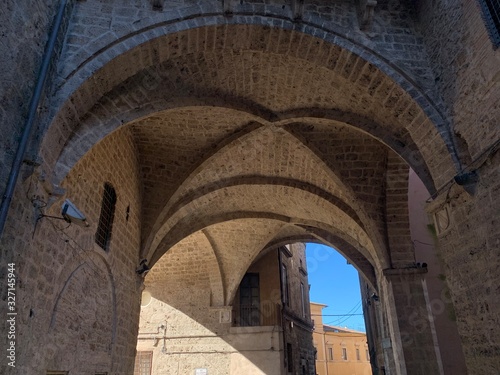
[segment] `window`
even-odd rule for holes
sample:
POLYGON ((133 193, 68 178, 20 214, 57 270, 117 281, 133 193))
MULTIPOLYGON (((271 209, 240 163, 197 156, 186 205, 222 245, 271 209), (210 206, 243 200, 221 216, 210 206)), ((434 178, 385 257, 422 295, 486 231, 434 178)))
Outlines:
POLYGON ((328 359, 331 361, 333 361, 333 348, 329 347, 328 350, 328 359))
POLYGON ((152 361, 153 352, 151 351, 138 351, 136 355, 135 362, 134 371, 134 375, 151 375, 152 361))
POLYGON ((342 358, 343 360, 347 360, 347 350, 346 348, 342 348, 342 358))
POLYGON ((357 361, 360 361, 360 352, 358 348, 356 348, 356 357, 357 361))
POLYGON ((258 273, 247 273, 243 278, 240 285, 240 326, 260 326, 260 298, 259 275, 258 273))
POLYGON ((291 343, 287 343, 287 371, 291 373, 293 373, 293 350, 292 345, 291 343))
POLYGON ((481 8, 486 24, 490 37, 495 47, 500 46, 500 0, 479 0, 481 8))
POLYGON ((282 284, 283 292, 282 290, 283 296, 283 301, 285 305, 289 306, 289 293, 288 280, 287 269, 285 265, 283 263, 282 265, 282 275, 281 273, 282 280, 282 284))
POLYGON ((306 303, 305 299, 306 297, 304 288, 304 284, 302 282, 300 283, 301 299, 302 317, 305 318, 306 316, 306 303))
POLYGON ((307 272, 303 266, 303 263, 301 258, 300 260, 299 271, 303 276, 307 276, 307 272))
POLYGON ((115 190, 109 183, 105 183, 100 216, 97 231, 95 236, 95 240, 98 245, 103 249, 107 251, 109 249, 109 245, 111 237, 113 221, 114 217, 115 207, 117 199, 115 190))

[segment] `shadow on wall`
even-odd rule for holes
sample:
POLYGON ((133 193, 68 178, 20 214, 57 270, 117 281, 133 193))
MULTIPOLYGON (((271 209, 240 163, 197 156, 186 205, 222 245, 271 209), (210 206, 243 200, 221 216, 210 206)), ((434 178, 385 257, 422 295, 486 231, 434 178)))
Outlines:
MULTIPOLYGON (((212 270, 208 269, 209 263, 203 261, 203 246, 194 245, 187 250, 192 253, 183 257, 178 246, 173 248, 163 256, 146 277, 146 289, 143 293, 137 351, 136 366, 151 366, 153 373, 184 374, 196 373, 221 374, 283 374, 290 360, 296 367, 300 363, 297 358, 287 358, 284 349, 284 341, 282 323, 280 273, 277 249, 271 250, 254 262, 247 271, 234 298, 232 306, 213 306, 213 291, 209 280, 212 270), (167 269, 171 267, 182 270, 181 274, 169 273, 167 269), (194 260, 191 264, 187 259, 194 260)), ((312 354, 312 336, 309 331, 311 350, 312 354)), ((312 365, 311 358, 307 358, 307 363, 312 365)), ((304 332, 298 334, 300 340, 304 332)))

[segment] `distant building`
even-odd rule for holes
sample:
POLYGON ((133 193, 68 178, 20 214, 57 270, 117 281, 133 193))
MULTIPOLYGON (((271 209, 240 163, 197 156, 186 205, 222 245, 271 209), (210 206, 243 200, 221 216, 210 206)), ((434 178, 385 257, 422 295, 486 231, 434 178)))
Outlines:
POLYGON ((344 328, 333 326, 323 324, 322 315, 322 310, 327 305, 311 302, 310 307, 312 319, 314 323, 313 341, 316 349, 316 375, 367 375, 371 374, 371 370, 367 338, 365 333, 344 328))
MULTIPOLYGON (((231 305, 218 307, 211 306, 209 294, 195 296, 186 290, 177 293, 171 289, 174 280, 172 273, 162 266, 169 264, 169 254, 148 274, 145 281, 147 298, 142 307, 134 375, 185 374, 211 374, 246 375, 255 374, 278 375, 314 375, 314 351, 312 336, 313 325, 310 319, 308 278, 305 263, 305 244, 297 243, 262 252, 247 270, 235 292, 231 305), (217 319, 209 319, 212 314, 217 319)), ((175 250, 170 256, 176 257, 175 250)))

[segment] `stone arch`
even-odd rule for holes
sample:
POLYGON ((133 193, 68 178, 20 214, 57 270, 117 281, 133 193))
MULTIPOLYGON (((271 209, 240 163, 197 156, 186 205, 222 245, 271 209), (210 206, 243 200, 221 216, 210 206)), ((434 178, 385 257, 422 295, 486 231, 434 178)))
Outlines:
POLYGON ((308 146, 299 142, 285 131, 278 128, 260 127, 228 142, 210 156, 206 158, 185 178, 157 216, 156 221, 143 247, 147 249, 151 246, 155 247, 160 239, 158 233, 166 220, 177 210, 192 200, 221 188, 244 184, 251 185, 258 185, 263 184, 295 187, 320 196, 334 204, 347 214, 361 227, 368 232, 375 242, 382 243, 381 239, 377 240, 378 235, 376 229, 371 227, 371 221, 364 212, 366 208, 356 202, 355 194, 336 174, 337 172, 333 166, 327 166, 323 160, 309 150, 308 146), (278 173, 272 167, 275 163, 280 164, 283 171, 278 173), (277 150, 269 160, 266 154, 271 148, 277 150), (288 151, 281 156, 279 149, 288 151), (276 141, 275 137, 279 137, 279 145, 276 141))
POLYGON ((277 247, 299 242, 306 243, 316 243, 326 245, 337 251, 349 261, 365 279, 374 290, 378 290, 376 279, 375 270, 370 261, 366 258, 356 249, 346 241, 328 231, 310 227, 304 227, 303 229, 308 231, 308 233, 294 235, 277 239, 270 242, 266 246, 261 252, 263 254, 277 247))
MULTIPOLYGON (((403 122, 397 129, 408 128, 415 145, 407 145, 410 151, 398 150, 403 156, 407 152, 422 153, 422 159, 429 163, 438 152, 442 157, 439 162, 428 165, 432 176, 431 191, 442 185, 453 174, 455 155, 446 120, 421 88, 400 69, 363 47, 342 39, 337 34, 334 38, 326 32, 322 33, 324 40, 311 37, 306 30, 269 29, 262 26, 232 25, 210 26, 206 29, 190 29, 183 32, 152 38, 112 60, 109 54, 100 57, 102 68, 96 71, 92 69, 92 75, 74 85, 69 83, 60 91, 71 98, 59 110, 44 139, 58 139, 61 146, 50 149, 43 148, 42 152, 47 163, 52 166, 59 158, 63 147, 79 143, 88 149, 101 137, 124 122, 135 120, 170 106, 179 106, 179 103, 161 104, 158 99, 149 98, 145 101, 140 90, 125 104, 119 97, 119 91, 131 92, 132 86, 144 85, 153 71, 159 77, 171 74, 165 72, 148 70, 152 66, 160 66, 176 53, 180 56, 192 48, 201 48, 206 43, 197 39, 207 38, 208 29, 215 39, 225 41, 219 48, 248 48, 256 53, 272 53, 297 59, 287 47, 281 52, 280 45, 288 46, 295 40, 303 43, 308 52, 299 59, 315 67, 312 71, 317 72, 323 69, 334 72, 336 77, 364 91, 373 92, 394 117, 394 123, 403 122), (103 128, 104 134, 92 139, 83 133, 68 142, 68 135, 79 132, 74 127, 84 115, 94 117, 94 123, 103 128), (272 46, 259 40, 263 32, 275 32, 280 42, 272 46), (244 38, 246 46, 238 45, 242 31, 249 38, 244 38), (153 54, 159 44, 164 45, 165 53, 153 54), (107 75, 118 77, 105 82, 100 78, 107 75), (193 38, 199 42, 195 47, 186 44, 193 38), (106 107, 104 99, 116 101, 106 107), (172 42, 176 46, 170 51, 168 47, 172 42), (205 36, 200 36, 200 30, 206 31, 205 36), (142 61, 142 54, 149 56, 142 61), (141 68, 147 70, 140 73, 141 68)), ((181 92, 194 94, 188 87, 183 87, 181 92)), ((186 99, 181 95, 178 101, 182 103, 186 99)), ((418 172, 423 166, 413 165, 418 172)), ((253 101, 252 106, 257 109, 259 104, 253 101)), ((401 146, 405 145, 404 140, 399 140, 401 146)), ((303 71, 310 75, 310 68, 303 71)), ((88 125, 97 133, 94 125, 88 125)), ((396 127, 392 132, 398 134, 396 127)), ((198 97, 203 92, 196 92, 198 97)), ((364 106, 368 103, 361 100, 364 106)))
MULTIPOLYGON (((217 269, 220 275, 225 297, 225 305, 231 305, 242 277, 251 264, 264 252, 281 244, 300 241, 307 241, 318 242, 338 248, 341 253, 349 259, 358 270, 372 285, 376 285, 373 256, 367 255, 366 250, 357 248, 339 234, 334 232, 334 228, 319 228, 318 223, 310 222, 306 225, 300 223, 288 224, 277 216, 252 214, 238 216, 226 216, 215 219, 201 229, 195 228, 192 233, 185 234, 182 240, 171 246, 153 265, 152 270, 147 277, 146 284, 155 284, 155 280, 162 280, 161 285, 157 286, 157 292, 164 296, 163 301, 169 303, 168 299, 162 289, 166 288, 170 290, 183 290, 177 283, 198 278, 200 273, 211 273, 210 268, 214 269, 213 264, 204 260, 200 255, 203 248, 212 247, 218 265, 217 269), (282 229, 287 226, 293 226, 298 235, 283 237, 282 229), (192 264, 191 270, 181 264, 192 264), (168 285, 164 283, 166 279, 171 280, 168 285), (204 236, 208 241, 200 239, 204 236), (198 268, 204 266, 205 271, 198 268), (195 247, 199 249, 194 251, 195 247)), ((171 296, 173 303, 186 300, 181 296, 172 294, 171 296)))
MULTIPOLYGON (((281 210, 284 203, 278 200, 279 195, 271 194, 271 190, 285 190, 284 195, 292 207, 300 200, 308 205, 311 211, 315 211, 314 206, 314 200, 304 200, 304 196, 311 196, 310 194, 293 188, 273 186, 258 186, 256 190, 253 186, 245 191, 251 202, 250 206, 254 204, 261 210, 254 210, 242 204, 237 211, 233 210, 226 211, 219 208, 224 205, 215 196, 209 194, 192 203, 194 209, 186 209, 182 215, 166 223, 165 235, 159 244, 156 252, 151 252, 147 255, 153 263, 165 252, 182 238, 213 224, 236 219, 249 218, 265 218, 279 221, 285 223, 291 223, 306 228, 317 228, 332 233, 331 239, 334 233, 338 240, 329 242, 333 244, 341 240, 354 246, 370 263, 374 268, 381 269, 387 266, 385 261, 387 255, 376 249, 364 231, 342 212, 326 204, 323 210, 329 212, 328 206, 338 217, 337 223, 328 222, 329 213, 324 218, 304 215, 299 215, 300 210, 294 213, 281 210), (269 201, 278 202, 275 207, 266 207, 255 199, 259 196, 267 196, 269 201), (347 226, 357 228, 357 232, 351 231, 347 226), (211 214, 201 214, 206 211, 211 214)), ((241 197, 241 186, 230 189, 220 189, 224 192, 220 196, 230 208, 233 204, 230 196, 241 197)), ((324 203, 322 198, 316 197, 316 199, 324 203)))
MULTIPOLYGON (((83 261, 79 258, 70 260, 59 276, 57 284, 61 286, 54 300, 48 333, 54 337, 55 341, 49 345, 56 346, 59 340, 57 336, 61 334, 67 337, 72 334, 81 339, 78 333, 80 325, 83 332, 94 332, 100 336, 98 340, 94 339, 82 340, 89 342, 89 346, 75 351, 75 355, 86 356, 78 350, 87 350, 87 354, 92 351, 108 353, 108 358, 101 358, 100 361, 112 361, 115 352, 117 328, 116 297, 115 283, 111 268, 105 258, 96 251, 88 251, 83 261), (79 310, 79 302, 84 307, 79 310), (96 343, 100 343, 101 348, 96 347, 96 343), (92 329, 87 328, 91 325, 92 329)), ((75 356, 74 358, 66 358, 50 359, 60 362, 77 364, 79 357, 75 356)))
MULTIPOLYGON (((329 40, 326 32, 323 39, 313 37, 304 32, 284 28, 268 29, 262 26, 225 25, 201 27, 156 37, 104 63, 108 56, 103 57, 102 69, 94 73, 96 60, 88 79, 72 88, 69 82, 61 88, 61 94, 68 90, 73 93, 58 112, 44 139, 55 139, 59 145, 51 149, 44 144, 42 152, 46 165, 54 170, 59 182, 78 160, 100 140, 124 125, 129 125, 132 131, 139 132, 152 117, 186 110, 192 114, 194 107, 212 107, 239 114, 241 123, 235 130, 242 130, 250 124, 285 129, 307 141, 311 138, 298 128, 322 123, 347 125, 373 137, 402 156, 425 178, 431 192, 435 192, 453 175, 458 163, 445 117, 422 88, 415 84, 405 71, 356 44, 340 39, 329 40), (261 36, 276 32, 278 43, 272 45, 270 37, 263 42, 261 36), (280 74, 279 68, 291 73, 290 80, 280 74), (193 39, 204 46, 189 44, 193 39), (243 38, 234 31, 238 31, 249 37, 243 38), (297 50, 290 49, 290 45, 298 45, 297 50), (106 82, 102 81, 108 74, 111 78, 106 82), (249 44, 242 47, 240 39, 249 44), (208 49, 206 42, 214 44, 208 49)), ((329 203, 327 213, 335 212, 342 220, 326 217, 311 217, 307 207, 302 207, 304 216, 271 209, 258 200, 258 195, 273 190, 287 191, 281 195, 294 197, 292 205, 300 206, 299 200, 315 204, 326 200, 321 195, 288 186, 245 183, 210 191, 182 206, 161 224, 164 229, 158 238, 165 239, 155 253, 152 249, 147 255, 152 264, 176 244, 197 231, 219 223, 242 218, 262 218, 301 225, 329 244, 339 243, 361 255, 357 262, 367 261, 372 273, 391 266, 387 247, 379 242, 342 209, 329 203), (255 204, 260 210, 250 207, 237 206, 233 196, 232 207, 225 212, 218 212, 214 204, 224 202, 217 194, 228 195, 240 188, 249 189, 255 204), (200 215, 200 209, 214 211, 214 215, 200 215)), ((224 300, 229 300, 236 280, 231 280, 224 300)), ((231 136, 226 134, 220 138, 226 140, 231 136)))
POLYGON ((173 246, 167 254, 159 259, 154 265, 146 277, 146 285, 153 284, 161 280, 161 288, 156 287, 152 292, 154 297, 168 303, 165 298, 172 295, 173 290, 181 291, 183 293, 194 293, 194 288, 202 288, 209 293, 210 306, 224 306, 224 285, 223 274, 217 252, 209 238, 204 231, 199 231, 185 238, 173 246), (184 280, 195 280, 196 278, 200 284, 190 285, 192 290, 185 290, 187 283, 181 284, 184 280), (167 294, 162 288, 169 289, 167 294), (205 275, 205 277, 200 277, 200 275, 205 275), (177 286, 183 285, 184 288, 177 286), (205 289, 209 286, 208 290, 205 289))

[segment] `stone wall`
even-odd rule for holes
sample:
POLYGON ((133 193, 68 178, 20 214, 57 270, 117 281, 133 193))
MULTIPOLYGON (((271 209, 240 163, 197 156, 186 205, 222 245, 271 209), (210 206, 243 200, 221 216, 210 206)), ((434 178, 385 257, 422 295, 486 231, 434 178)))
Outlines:
POLYGON ((497 220, 500 209, 498 196, 499 188, 499 157, 497 153, 500 130, 498 123, 500 116, 499 92, 500 78, 500 52, 494 49, 483 21, 477 1, 422 1, 420 12, 422 30, 436 76, 436 82, 442 93, 453 122, 453 128, 465 171, 477 171, 480 179, 475 194, 471 196, 458 186, 446 186, 428 209, 432 213, 440 212, 449 218, 449 225, 437 236, 439 254, 445 265, 445 276, 450 289, 469 373, 496 374, 500 365, 500 337, 497 329, 493 328, 500 317, 497 285, 499 281, 498 265, 499 261, 498 250, 500 234, 497 220))
POLYGON ((288 245, 293 256, 288 258, 282 250, 281 261, 287 268, 289 288, 289 294, 290 304, 284 306, 283 324, 284 346, 286 365, 289 369, 289 362, 292 362, 293 374, 310 374, 314 374, 315 362, 314 349, 312 333, 312 326, 309 295, 309 285, 307 275, 305 244, 299 243, 288 245), (292 345, 292 357, 287 357, 287 345, 292 345), (304 297, 301 293, 301 282, 304 287, 304 297))
POLYGON ((482 166, 479 171, 481 180, 478 185, 475 195, 471 196, 458 186, 453 186, 428 206, 431 213, 446 216, 450 224, 437 235, 439 243, 438 250, 445 266, 445 275, 447 283, 450 287, 451 299, 455 307, 456 318, 468 369, 474 369, 471 373, 496 374, 500 364, 500 334, 495 327, 500 315, 499 286, 500 278, 498 271, 500 263, 498 251, 500 243, 500 232, 498 222, 498 212, 500 212, 500 204, 497 197, 500 190, 498 165, 500 156, 497 152, 491 159, 491 164, 482 166))
MULTIPOLYGON (((41 68, 48 40, 54 26, 56 15, 62 2, 52 1, 15 2, 10 0, 3 4, 3 9, 0 15, 0 30, 2 37, 0 64, 0 69, 3 73, 0 79, 0 128, 4 136, 0 142, 1 149, 5 151, 0 157, 0 192, 4 191, 21 136, 24 130, 29 108, 40 73, 41 68)), ((45 131, 43 118, 50 113, 51 92, 56 89, 54 83, 57 73, 57 69, 74 5, 76 0, 67 0, 64 7, 61 23, 57 32, 55 42, 36 113, 24 160, 39 162, 37 152, 45 131)))
MULTIPOLYGON (((225 374, 285 374, 283 330, 287 332, 286 341, 293 344, 296 357, 292 358, 296 370, 301 369, 303 358, 307 365, 307 375, 312 374, 314 359, 311 333, 307 326, 310 319, 307 278, 299 269, 302 262, 305 273, 305 246, 301 244, 290 245, 292 257, 283 257, 289 271, 288 285, 290 304, 283 312, 281 306, 282 300, 278 251, 274 249, 262 253, 246 272, 259 274, 260 312, 259 326, 248 326, 240 320, 240 295, 238 290, 231 302, 232 306, 213 306, 210 276, 219 269, 209 259, 214 256, 204 233, 197 232, 179 243, 166 253, 155 265, 146 278, 146 292, 151 295, 151 301, 142 305, 137 351, 149 351, 153 353, 153 373, 185 374, 200 368, 208 369, 208 373, 225 374), (302 300, 300 289, 300 280, 305 284, 306 319, 301 316, 302 300)), ((242 280, 243 275, 238 268, 225 271, 225 278, 242 280)), ((219 233, 223 227, 219 226, 219 233)))
MULTIPOLYGON (((43 375, 48 370, 70 371, 73 375, 106 370, 110 374, 129 374, 132 370, 134 346, 127 344, 136 340, 141 280, 134 272, 138 264, 140 206, 141 194, 138 182, 135 146, 127 130, 110 136, 79 162, 63 182, 64 193, 60 198, 48 195, 49 186, 42 181, 38 169, 17 190, 16 201, 1 244, 2 265, 12 262, 16 264, 17 283, 16 287, 17 311, 16 368, 5 367, 5 373, 43 375), (104 182, 110 182, 116 190, 117 198, 111 241, 107 252, 95 244, 94 237, 101 209, 104 182), (86 215, 90 227, 80 227, 55 218, 38 217, 42 214, 60 217, 62 200, 68 198, 86 215)), ((7 306, 2 303, 2 314, 7 306)), ((4 288, 1 299, 5 300, 4 288)))
POLYGON ((0 32, 2 36, 0 60, 0 70, 2 74, 0 78, 0 124, 3 136, 0 141, 1 152, 0 157, 0 192, 4 192, 11 167, 21 134, 24 127, 24 123, 40 66, 48 35, 56 9, 56 1, 43 1, 21 2, 8 0, 2 4, 2 12, 0 12, 0 32))
POLYGON ((435 333, 435 345, 439 344, 439 349, 444 375, 463 374, 467 372, 460 337, 457 330, 455 309, 450 297, 450 291, 444 276, 442 260, 438 256, 435 246, 435 239, 430 228, 432 220, 425 211, 425 207, 429 194, 414 172, 410 169, 408 192, 408 203, 411 232, 411 243, 414 248, 416 261, 421 264, 427 264, 427 272, 424 276, 425 280, 424 289, 427 294, 427 309, 433 318, 431 323, 434 327, 435 333))
POLYGON ((420 23, 425 43, 435 74, 436 85, 441 91, 452 120, 454 132, 457 138, 456 145, 462 155, 463 162, 465 167, 477 158, 499 138, 500 132, 498 121, 500 114, 500 106, 498 98, 498 89, 500 69, 500 53, 495 50, 486 30, 485 24, 480 12, 478 1, 443 1, 421 1, 420 12, 420 23), (444 23, 448 27, 441 27, 444 23))
MULTIPOLYGON (((500 211, 498 138, 500 54, 491 45, 475 1, 419 1, 420 20, 415 23, 413 10, 403 1, 378 1, 371 32, 360 31, 354 2, 307 1, 300 21, 294 20, 291 7, 283 1, 260 2, 244 1, 234 5, 228 17, 219 1, 177 1, 161 12, 154 11, 148 1, 111 2, 88 1, 78 2, 70 20, 69 32, 56 79, 50 82, 56 94, 39 109, 46 122, 39 124, 30 152, 34 157, 37 141, 44 137, 41 168, 24 166, 2 242, 1 264, 16 263, 18 279, 18 370, 27 374, 42 374, 46 369, 130 374, 137 328, 139 282, 135 269, 138 263, 144 211, 138 171, 147 172, 149 158, 140 167, 134 141, 143 122, 137 121, 135 131, 120 125, 175 107, 201 104, 192 98, 223 92, 215 101, 202 102, 204 106, 226 106, 245 113, 244 121, 256 119, 281 137, 297 122, 304 124, 303 143, 314 147, 313 130, 322 129, 317 137, 323 141, 339 122, 338 132, 355 129, 353 141, 343 144, 353 155, 373 162, 374 154, 353 147, 358 143, 375 150, 373 135, 416 167, 434 198, 428 209, 449 220, 447 225, 437 231, 438 250, 445 266, 444 277, 450 287, 469 373, 494 374, 500 363, 498 252, 500 235, 497 217, 500 211), (94 244, 93 236, 99 216, 103 185, 107 181, 116 186, 118 199, 111 247, 107 253, 94 244), (85 230, 51 218, 37 219, 41 212, 58 217, 62 198, 70 198, 87 216, 91 227, 85 230), (479 182, 473 195, 452 184, 457 168, 463 172, 477 171, 479 182), (145 89, 152 66, 159 66, 160 79, 145 89), (56 174, 65 192, 52 185, 52 168, 56 174), (46 137, 42 131, 54 119, 46 137), (327 103, 336 105, 317 112, 327 103), (281 72, 273 67, 282 64, 281 72)), ((343 233, 361 231, 363 244, 372 241, 379 251, 369 252, 376 259, 363 259, 385 268, 385 243, 373 229, 388 222, 380 197, 372 195, 384 182, 378 161, 373 169, 362 160, 339 160, 347 166, 342 176, 350 185, 337 184, 342 200, 332 201, 333 211, 326 210, 323 202, 289 188, 277 188, 271 183, 261 190, 227 189, 210 204, 191 204, 186 210, 194 213, 178 223, 179 231, 165 237, 164 252, 189 233, 192 225, 209 226, 202 215, 224 209, 265 211, 277 205, 288 223, 294 223, 295 211, 326 215, 315 224, 331 222, 343 233), (357 210, 359 199, 373 203, 373 212, 357 210), (362 213, 349 222, 337 213, 362 213)), ((53 2, 14 5, 10 0, 1 16, 2 39, 1 124, 0 189, 4 187, 55 8, 53 2)), ((241 233, 250 233, 255 244, 265 245, 282 224, 261 220, 255 234, 242 225, 230 235, 220 234, 223 266, 205 252, 199 271, 218 270, 194 281, 187 263, 176 269, 166 267, 180 278, 171 280, 203 301, 200 306, 183 305, 203 330, 220 326, 218 319, 227 309, 239 280, 256 252, 254 248, 246 249, 244 262, 226 251, 232 244, 224 238, 246 239, 241 233)), ((398 276, 390 283, 379 277, 394 344, 414 328, 405 316, 426 303, 419 280, 405 280, 398 276), (414 304, 407 304, 408 289, 413 296, 414 304)), ((402 242, 403 266, 413 256, 406 232, 395 233, 402 242)), ((434 354, 428 346, 410 361, 417 368, 434 354)), ((318 159, 328 167, 336 156, 316 147, 318 159)), ((176 184, 201 160, 201 156, 186 167, 186 174, 164 174, 176 184)), ((414 352, 399 346, 395 350, 396 363, 405 350, 405 358, 414 352)), ((150 196, 151 212, 158 213, 163 206, 150 196)), ((217 149, 216 140, 204 146, 205 156, 217 149)), ((174 144, 185 146, 192 132, 176 139, 174 144)), ((221 126, 220 139, 237 129, 221 126)), ((413 336, 429 345, 429 334, 413 336)), ((0 279, 5 280, 6 268, 2 267, 0 279)), ((327 178, 314 188, 325 188, 327 178)), ((202 126, 215 127, 207 118, 202 126)), ((176 162, 188 160, 181 154, 176 162)))

